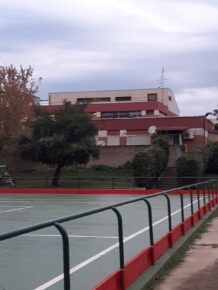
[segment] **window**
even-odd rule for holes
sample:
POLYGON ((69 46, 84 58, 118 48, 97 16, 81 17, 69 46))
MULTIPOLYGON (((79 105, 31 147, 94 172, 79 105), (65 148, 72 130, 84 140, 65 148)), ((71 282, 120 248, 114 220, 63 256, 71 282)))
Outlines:
POLYGON ((169 97, 169 101, 172 101, 172 97, 170 95, 169 97))
POLYGON ((124 112, 126 111, 122 112, 119 112, 119 118, 128 118, 129 116, 129 112, 124 112))
POLYGON ((141 111, 121 111, 119 112, 102 112, 101 114, 101 118, 134 118, 141 117, 141 111))
POLYGON ((101 97, 99 98, 77 98, 77 102, 79 103, 83 103, 96 102, 109 102, 111 101, 110 97, 101 97))
POLYGON ((148 101, 157 101, 157 94, 155 93, 151 93, 153 94, 148 94, 148 101))
POLYGON ((129 116, 130 118, 134 118, 141 117, 141 111, 131 111, 133 112, 129 112, 129 116))
POLYGON ((131 101, 131 96, 123 96, 121 97, 115 97, 115 101, 131 101))
POLYGON ((146 113, 147 116, 153 116, 154 114, 154 110, 147 110, 146 113))
POLYGON ((114 135, 108 135, 107 138, 107 146, 119 146, 120 144, 120 136, 114 135))
POLYGON ((118 112, 102 112, 101 114, 101 118, 118 118, 118 112))
POLYGON ((142 145, 151 145, 151 136, 149 135, 130 135, 128 136, 127 137, 127 146, 142 145))

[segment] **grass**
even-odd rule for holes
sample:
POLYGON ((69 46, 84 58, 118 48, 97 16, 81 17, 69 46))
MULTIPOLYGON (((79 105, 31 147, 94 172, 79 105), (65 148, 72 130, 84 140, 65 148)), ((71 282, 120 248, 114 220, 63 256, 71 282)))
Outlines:
POLYGON ((209 218, 204 221, 200 228, 195 231, 191 236, 179 249, 170 259, 161 269, 157 275, 148 283, 144 289, 147 290, 154 290, 157 285, 161 283, 172 270, 177 266, 184 261, 185 256, 190 247, 194 244, 195 241, 201 237, 201 235, 207 231, 208 226, 212 219, 218 217, 218 208, 216 208, 216 210, 209 217, 209 218))
MULTIPOLYGON (((61 173, 60 182, 61 187, 81 188, 94 187, 108 188, 131 187, 133 186, 132 170, 129 166, 117 167, 112 167, 101 165, 97 166, 93 166, 89 168, 84 167, 70 168, 64 168, 61 173)), ((50 187, 52 182, 52 178, 54 173, 54 169, 46 168, 45 169, 37 170, 19 171, 19 175, 15 180, 17 187, 50 187)))
MULTIPOLYGON (((66 188, 128 188, 137 187, 134 183, 132 170, 131 166, 127 163, 126 165, 118 167, 114 167, 102 165, 98 165, 90 167, 81 166, 75 167, 63 168, 60 179, 60 186, 66 188)), ((45 166, 35 167, 35 169, 27 170, 21 170, 13 172, 11 176, 15 177, 16 186, 21 188, 22 187, 38 188, 43 187, 47 188, 52 186, 52 180, 54 172, 54 168, 50 168, 45 166)), ((216 176, 212 175, 205 175, 205 178, 209 179, 216 176)))

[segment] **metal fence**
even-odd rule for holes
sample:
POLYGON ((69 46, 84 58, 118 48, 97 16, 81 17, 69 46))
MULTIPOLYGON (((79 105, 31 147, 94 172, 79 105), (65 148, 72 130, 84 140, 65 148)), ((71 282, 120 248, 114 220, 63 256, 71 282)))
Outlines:
MULTIPOLYGON (((154 179, 151 177, 102 177, 97 176, 95 177, 61 177, 59 180, 59 186, 57 187, 63 188, 86 189, 92 189, 90 188, 96 189, 98 188, 103 189, 136 188, 137 186, 135 181, 138 180, 154 179)), ((52 183, 53 177, 14 177, 13 179, 15 188, 53 188, 52 183)), ((174 187, 179 186, 179 181, 186 180, 186 185, 190 179, 190 183, 193 183, 193 180, 199 181, 205 181, 213 179, 218 179, 218 177, 198 177, 198 178, 187 176, 189 177, 174 177, 162 177, 161 180, 165 181, 174 187)), ((156 187, 158 183, 155 183, 153 187, 156 187)))
POLYGON ((118 203, 77 214, 63 217, 23 228, 0 235, 0 241, 6 240, 25 234, 49 227, 54 226, 60 233, 62 237, 63 253, 63 261, 64 283, 64 290, 70 290, 70 254, 68 234, 62 224, 69 221, 75 220, 106 211, 112 211, 115 215, 117 219, 118 234, 119 240, 119 265, 120 269, 125 269, 124 252, 123 223, 122 216, 119 210, 119 208, 125 205, 135 203, 139 201, 143 201, 148 211, 149 234, 150 246, 154 246, 153 223, 152 207, 149 201, 149 199, 159 196, 163 196, 166 201, 168 216, 168 231, 171 232, 172 230, 171 202, 169 196, 170 193, 175 192, 180 196, 181 223, 184 223, 184 199, 182 191, 187 189, 190 199, 190 214, 193 215, 194 211, 193 195, 196 194, 197 200, 198 210, 200 210, 200 197, 202 195, 204 207, 206 204, 206 194, 208 197, 208 205, 215 199, 218 200, 218 182, 216 180, 212 180, 194 184, 184 187, 180 187, 150 195, 149 195, 118 203))

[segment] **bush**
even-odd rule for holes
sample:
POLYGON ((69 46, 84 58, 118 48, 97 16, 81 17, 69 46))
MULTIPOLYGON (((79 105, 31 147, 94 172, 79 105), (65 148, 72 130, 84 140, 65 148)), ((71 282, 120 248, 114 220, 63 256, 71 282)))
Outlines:
POLYGON ((200 146, 202 147, 197 147, 192 150, 189 154, 189 158, 190 157, 197 160, 201 163, 202 171, 203 173, 206 169, 208 157, 208 147, 206 146, 200 146))
POLYGON ((182 156, 178 158, 176 162, 176 175, 178 180, 178 183, 180 186, 187 185, 194 183, 195 183, 198 181, 198 177, 201 175, 202 171, 202 163, 198 160, 190 156, 182 156), (179 177, 184 177, 182 178, 178 178, 179 177))
POLYGON ((100 165, 95 165, 91 166, 91 170, 92 168, 93 170, 102 172, 103 171, 109 171, 114 170, 114 167, 102 164, 98 164, 100 165))
POLYGON ((155 139, 152 142, 152 146, 156 146, 160 148, 165 152, 166 156, 170 157, 169 156, 170 152, 169 151, 169 146, 168 142, 163 139, 159 137, 155 139))
POLYGON ((168 145, 166 145, 164 140, 160 140, 161 144, 165 144, 164 145, 160 146, 158 142, 154 142, 150 148, 144 152, 137 153, 134 158, 132 163, 133 173, 135 180, 136 185, 140 187, 151 188, 157 179, 159 177, 166 167, 168 162, 169 153, 169 149, 168 145), (147 177, 145 178, 138 178, 136 177, 147 177))
POLYGON ((207 145, 207 158, 206 167, 205 171, 208 173, 213 173, 217 174, 218 172, 218 142, 214 142, 207 145))
POLYGON ((151 154, 150 150, 146 150, 148 151, 137 153, 135 156, 133 160, 133 174, 135 178, 135 182, 137 186, 142 187, 151 188, 155 179, 156 179, 156 157, 151 155, 151 154), (148 177, 144 179, 139 178, 142 177, 148 177), (150 177, 152 178, 147 178, 150 177))

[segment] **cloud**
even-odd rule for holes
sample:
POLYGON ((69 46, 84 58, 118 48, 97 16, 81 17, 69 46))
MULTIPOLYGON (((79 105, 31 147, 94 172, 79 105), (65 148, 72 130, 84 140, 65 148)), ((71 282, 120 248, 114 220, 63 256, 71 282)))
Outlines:
POLYGON ((217 84, 218 70, 216 66, 218 55, 218 5, 216 1, 196 0, 185 1, 175 0, 155 0, 151 1, 135 0, 65 0, 61 1, 53 0, 42 1, 16 0, 11 1, 1 0, 0 5, 0 28, 1 40, 0 55, 1 63, 27 66, 33 65, 36 77, 42 76, 43 80, 41 88, 40 96, 46 98, 48 92, 58 91, 110 89, 156 87, 158 78, 163 66, 169 79, 166 84, 174 90, 184 114, 191 112, 190 105, 196 107, 196 114, 201 111, 200 106, 204 109, 204 98, 209 94, 215 95, 214 89, 217 84), (202 96, 201 103, 195 105, 190 97, 193 89, 202 96))
POLYGON ((204 115, 208 112, 211 112, 218 107, 218 87, 204 87, 202 88, 192 88, 183 90, 181 93, 176 94, 176 99, 178 103, 181 110, 182 115, 204 115))

